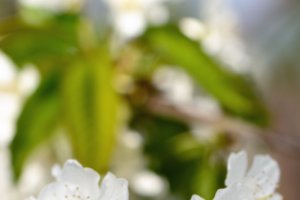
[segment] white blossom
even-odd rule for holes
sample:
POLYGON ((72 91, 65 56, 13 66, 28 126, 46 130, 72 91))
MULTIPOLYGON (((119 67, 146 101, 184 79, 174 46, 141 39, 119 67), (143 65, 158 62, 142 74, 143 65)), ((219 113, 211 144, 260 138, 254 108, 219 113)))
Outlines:
MULTIPOLYGON (((277 188, 280 176, 280 170, 277 162, 273 160, 270 156, 266 155, 259 155, 255 157, 251 166, 248 170, 247 154, 243 151, 231 154, 229 158, 227 167, 228 173, 225 182, 226 188, 218 190, 213 200, 281 200, 282 198, 280 194, 276 193, 276 188, 277 188)), ((197 199, 196 197, 192 197, 193 200, 197 199)))
POLYGON ((37 198, 31 197, 27 200, 128 200, 128 184, 125 179, 117 178, 113 174, 109 173, 103 179, 100 188, 99 183, 100 177, 95 171, 89 168, 83 168, 77 161, 73 160, 68 160, 64 165, 62 169, 58 168, 55 169, 53 174, 54 174, 56 181, 45 186, 40 193, 37 198))
POLYGON ((112 11, 113 25, 116 32, 126 39, 135 37, 141 34, 146 29, 147 23, 160 24, 165 23, 168 19, 169 16, 167 8, 162 3, 168 0, 106 0, 112 11))

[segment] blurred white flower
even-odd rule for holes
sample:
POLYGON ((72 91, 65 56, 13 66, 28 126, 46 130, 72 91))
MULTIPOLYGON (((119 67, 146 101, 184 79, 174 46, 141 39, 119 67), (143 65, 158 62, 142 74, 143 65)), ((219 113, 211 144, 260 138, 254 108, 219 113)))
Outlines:
POLYGON ((146 27, 147 23, 157 24, 161 24, 166 22, 169 18, 169 14, 167 8, 163 6, 163 2, 168 0, 106 0, 110 7, 112 11, 112 16, 116 32, 122 37, 126 39, 138 36, 143 32, 146 27))
MULTIPOLYGON (((228 161, 228 170, 227 177, 225 181, 226 188, 218 190, 213 200, 281 200, 282 198, 280 194, 276 193, 276 189, 279 181, 280 175, 280 170, 277 162, 273 160, 270 156, 265 155, 261 155, 255 156, 254 160, 251 166, 248 171, 247 155, 246 152, 242 151, 240 152, 231 154, 228 161)), ((194 195, 193 200, 197 199, 194 195)))
POLYGON ((58 167, 54 168, 53 173, 56 179, 56 181, 44 187, 37 198, 31 197, 27 200, 94 200, 128 200, 128 184, 125 179, 117 178, 113 174, 109 173, 105 176, 99 188, 99 183, 100 177, 95 171, 89 168, 83 168, 77 161, 73 160, 69 160, 63 165, 65 166, 61 169, 58 167))

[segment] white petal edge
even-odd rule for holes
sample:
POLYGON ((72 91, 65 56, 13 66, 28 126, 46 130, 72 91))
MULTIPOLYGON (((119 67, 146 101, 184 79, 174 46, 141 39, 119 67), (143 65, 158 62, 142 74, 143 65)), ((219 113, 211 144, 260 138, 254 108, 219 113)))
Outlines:
POLYGON ((223 189, 219 189, 216 193, 214 200, 254 200, 254 196, 251 190, 243 185, 244 184, 237 183, 232 185, 231 185, 228 187, 223 189))
POLYGON ((241 151, 237 153, 232 153, 229 157, 227 167, 227 176, 225 182, 225 184, 227 187, 239 181, 245 176, 247 169, 248 162, 247 159, 247 154, 245 151, 241 151))
POLYGON ((276 188, 277 188, 280 177, 280 170, 278 165, 277 162, 267 155, 259 155, 254 157, 254 159, 253 163, 248 172, 246 176, 248 180, 255 183, 255 185, 253 185, 255 192, 255 197, 258 198, 263 198, 271 195, 275 193, 276 188))
POLYGON ((120 178, 115 177, 112 173, 107 173, 102 182, 100 190, 100 196, 99 200, 127 200, 129 199, 128 186, 128 182, 126 179, 120 178))
POLYGON ((38 200, 50 200, 59 199, 63 199, 66 193, 66 191, 64 187, 64 184, 59 182, 54 182, 45 186, 41 191, 37 199, 38 200))
POLYGON ((192 195, 191 200, 205 200, 203 198, 197 195, 192 195))
POLYGON ((97 172, 89 168, 83 168, 79 162, 71 159, 66 161, 62 169, 61 170, 57 169, 54 170, 55 172, 56 177, 57 181, 65 183, 69 183, 78 186, 84 194, 96 197, 97 196, 99 195, 99 183, 100 177, 97 172))

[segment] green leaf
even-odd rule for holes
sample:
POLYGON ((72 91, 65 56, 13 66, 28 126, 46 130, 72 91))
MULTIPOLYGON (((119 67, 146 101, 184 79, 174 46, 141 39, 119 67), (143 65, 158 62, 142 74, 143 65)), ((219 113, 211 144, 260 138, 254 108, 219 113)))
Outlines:
POLYGON ((63 77, 60 88, 60 100, 62 104, 62 114, 67 130, 69 134, 74 153, 76 158, 80 160, 83 164, 87 164, 88 157, 87 159, 88 152, 86 151, 88 138, 88 121, 90 121, 90 116, 88 107, 90 98, 88 94, 87 73, 87 69, 86 63, 78 59, 68 65, 63 72, 63 77))
POLYGON ((64 118, 72 144, 75 156, 84 164, 100 172, 104 172, 108 170, 112 153, 115 145, 118 121, 117 119, 118 109, 118 99, 113 87, 113 80, 114 80, 112 64, 108 53, 108 49, 104 49, 97 50, 87 57, 79 58, 65 70, 61 94, 64 112, 64 118))
POLYGON ((94 111, 93 122, 95 141, 93 148, 90 153, 97 152, 98 155, 93 155, 92 159, 97 161, 95 163, 98 167, 99 171, 107 171, 111 160, 113 151, 115 147, 116 141, 117 132, 120 124, 119 117, 120 102, 117 94, 114 88, 114 80, 115 80, 113 64, 110 55, 109 56, 110 51, 108 46, 104 45, 90 59, 91 63, 91 78, 93 86, 94 95, 93 100, 94 103, 92 109, 94 111))
POLYGON ((27 159, 34 149, 39 145, 47 140, 53 133, 56 127, 58 122, 59 110, 59 104, 57 90, 59 76, 56 74, 51 74, 47 79, 42 82, 34 94, 26 101, 22 111, 18 119, 16 127, 16 133, 10 146, 11 151, 12 155, 12 164, 13 170, 16 180, 18 179, 21 173, 24 164, 27 159))
POLYGON ((15 17, 11 17, 3 19, 0 20, 0 37, 2 37, 8 34, 10 34, 14 32, 16 32, 27 27, 27 26, 19 17, 13 16, 15 17))
POLYGON ((71 57, 76 51, 76 47, 73 45, 63 40, 57 35, 52 35, 46 32, 35 30, 26 30, 21 32, 6 36, 0 43, 0 49, 4 52, 19 66, 30 63, 40 64, 41 62, 46 61, 52 62, 52 59, 57 59, 62 57, 67 56, 71 57))
POLYGON ((0 33, 4 34, 0 40, 0 49, 3 51, 19 66, 29 63, 33 63, 38 65, 52 63, 59 59, 60 61, 64 58, 70 58, 78 52, 77 31, 78 33, 79 19, 77 15, 62 15, 54 16, 41 26, 37 26, 31 25, 17 18, 8 20, 0 23, 0 33))
POLYGON ((224 183, 226 172, 226 168, 224 163, 219 160, 213 159, 212 160, 213 156, 212 154, 204 156, 203 156, 202 160, 198 163, 198 167, 195 174, 193 181, 194 181, 193 188, 193 193, 198 194, 204 198, 207 199, 213 199, 214 196, 216 191, 220 188, 224 188, 224 183))
POLYGON ((200 47, 198 43, 187 38, 180 32, 178 28, 171 26, 151 28, 145 33, 142 39, 142 42, 146 42, 147 47, 167 63, 181 67, 189 73, 191 77, 209 93, 215 97, 227 111, 234 114, 256 122, 263 125, 266 121, 266 113, 259 99, 253 90, 252 86, 245 78, 232 73, 224 68, 215 60, 204 52, 200 47))
POLYGON ((144 151, 147 158, 149 167, 153 170, 162 175, 168 179, 170 184, 170 188, 172 192, 177 192, 185 194, 191 190, 192 183, 190 181, 194 174, 191 170, 195 168, 195 159, 182 161, 181 159, 174 155, 175 149, 171 142, 174 138, 180 134, 189 130, 189 127, 185 124, 178 121, 150 114, 143 111, 137 110, 139 108, 135 108, 135 111, 132 119, 130 123, 131 127, 141 133, 144 139, 144 151))

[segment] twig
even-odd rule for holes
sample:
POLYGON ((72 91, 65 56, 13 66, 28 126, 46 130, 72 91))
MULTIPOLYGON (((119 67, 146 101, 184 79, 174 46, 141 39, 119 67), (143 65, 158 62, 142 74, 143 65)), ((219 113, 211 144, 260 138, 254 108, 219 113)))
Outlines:
POLYGON ((217 115, 203 112, 201 110, 189 105, 176 105, 169 102, 168 100, 161 96, 154 96, 149 98, 145 105, 145 109, 150 112, 163 116, 169 117, 188 123, 208 124, 219 128, 225 132, 233 136, 243 137, 247 137, 260 136, 275 150, 283 152, 289 156, 299 158, 300 154, 300 144, 298 139, 298 141, 291 137, 292 136, 283 135, 275 131, 264 130, 256 126, 236 118, 229 117, 222 114, 217 115))

